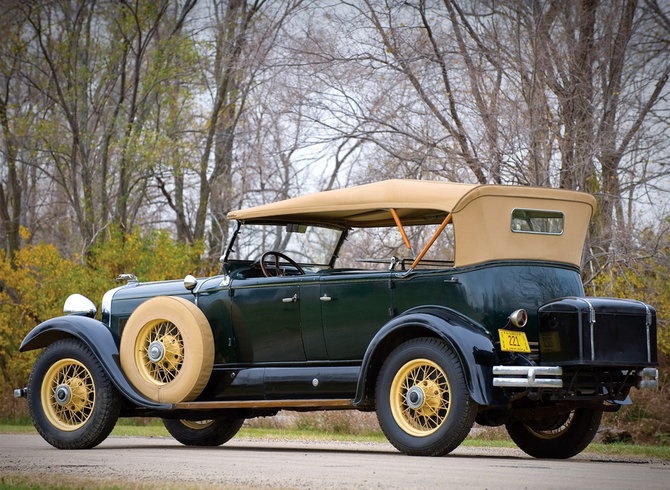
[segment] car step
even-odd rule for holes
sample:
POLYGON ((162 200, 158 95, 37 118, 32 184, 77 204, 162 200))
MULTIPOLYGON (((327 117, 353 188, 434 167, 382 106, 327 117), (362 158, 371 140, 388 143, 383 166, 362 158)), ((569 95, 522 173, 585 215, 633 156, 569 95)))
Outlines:
POLYGON ((225 401, 202 401, 180 402, 173 405, 172 409, 204 410, 209 409, 240 408, 283 408, 287 409, 294 408, 335 408, 339 407, 344 408, 354 408, 354 401, 350 399, 284 399, 282 400, 247 400, 225 401))

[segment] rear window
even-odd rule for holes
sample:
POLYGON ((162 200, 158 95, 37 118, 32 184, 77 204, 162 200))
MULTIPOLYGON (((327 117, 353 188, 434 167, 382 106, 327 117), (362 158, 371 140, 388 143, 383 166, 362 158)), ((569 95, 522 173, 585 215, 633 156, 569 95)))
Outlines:
POLYGON ((564 217, 563 212, 547 210, 521 209, 514 209, 512 213, 511 222, 511 231, 517 233, 545 234, 554 235, 561 235, 564 230, 564 217))

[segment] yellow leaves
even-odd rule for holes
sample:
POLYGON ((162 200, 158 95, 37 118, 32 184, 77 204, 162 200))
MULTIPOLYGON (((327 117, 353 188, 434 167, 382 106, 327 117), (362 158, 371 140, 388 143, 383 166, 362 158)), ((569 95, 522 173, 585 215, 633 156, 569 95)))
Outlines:
MULTIPOLYGON (((165 231, 125 234, 115 231, 110 233, 104 242, 97 244, 83 260, 79 257, 65 258, 53 245, 41 244, 25 247, 16 252, 13 263, 0 251, 0 384, 20 385, 27 381, 34 354, 20 354, 17 349, 25 335, 39 322, 62 315, 62 307, 67 296, 73 293, 83 294, 98 304, 105 291, 117 286, 116 277, 122 273, 134 273, 142 280, 178 279, 188 274, 198 274, 200 267, 200 256, 203 251, 202 243, 194 246, 176 243, 165 231)), ((29 238, 29 231, 23 228, 20 233, 23 239, 29 238)))
MULTIPOLYGON (((56 248, 51 245, 41 244, 20 249, 15 255, 13 265, 5 255, 0 257, 0 276, 2 284, 0 291, 0 360, 0 381, 11 383, 17 385, 26 381, 31 356, 20 356, 17 350, 23 337, 38 323, 47 318, 61 314, 60 309, 69 279, 75 272, 74 265, 61 257, 56 248)), ((23 237, 27 231, 22 230, 23 237)))
POLYGON ((97 272, 99 277, 105 277, 113 279, 124 273, 133 273, 142 281, 150 281, 180 278, 186 274, 195 274, 199 272, 202 265, 199 260, 203 250, 202 244, 191 245, 176 243, 167 232, 161 230, 143 234, 136 233, 130 234, 124 234, 117 230, 111 232, 106 241, 92 249, 88 257, 88 264, 97 272))
POLYGON ((19 301, 16 306, 20 307, 28 317, 32 317, 35 320, 42 320, 60 314, 60 306, 67 295, 67 290, 71 285, 73 280, 81 270, 81 266, 61 257, 58 251, 53 245, 42 244, 21 248, 14 257, 14 267, 7 271, 6 286, 15 291, 19 301))
POLYGON ((25 227, 20 225, 19 230, 19 236, 24 242, 28 242, 33 234, 25 227))

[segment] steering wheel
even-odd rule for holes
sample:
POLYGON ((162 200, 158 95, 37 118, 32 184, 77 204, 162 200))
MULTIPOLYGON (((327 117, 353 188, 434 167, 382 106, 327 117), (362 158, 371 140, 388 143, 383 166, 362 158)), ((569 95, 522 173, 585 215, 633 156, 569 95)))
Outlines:
POLYGON ((305 273, 302 267, 292 259, 280 252, 274 251, 268 251, 263 254, 259 260, 260 267, 265 277, 279 277, 284 275, 281 267, 280 266, 280 258, 296 269, 299 275, 304 275, 305 273), (274 265, 274 270, 269 269, 269 265, 274 265))

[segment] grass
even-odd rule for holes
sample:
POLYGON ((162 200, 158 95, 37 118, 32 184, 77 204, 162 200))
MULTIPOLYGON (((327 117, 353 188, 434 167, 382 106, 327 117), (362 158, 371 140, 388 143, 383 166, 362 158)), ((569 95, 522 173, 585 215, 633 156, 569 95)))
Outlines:
POLYGON ((631 457, 631 456, 654 459, 658 459, 670 461, 670 447, 666 446, 654 446, 618 443, 607 444, 597 443, 593 443, 587 447, 586 451, 606 455, 631 457))
MULTIPOLYGON (((56 476, 49 477, 26 475, 13 473, 9 474, 0 475, 0 490, 84 490, 94 489, 99 490, 127 490, 128 486, 111 485, 106 485, 92 479, 86 479, 75 477, 66 477, 60 474, 56 476)), ((141 489, 140 485, 132 488, 141 489)))

